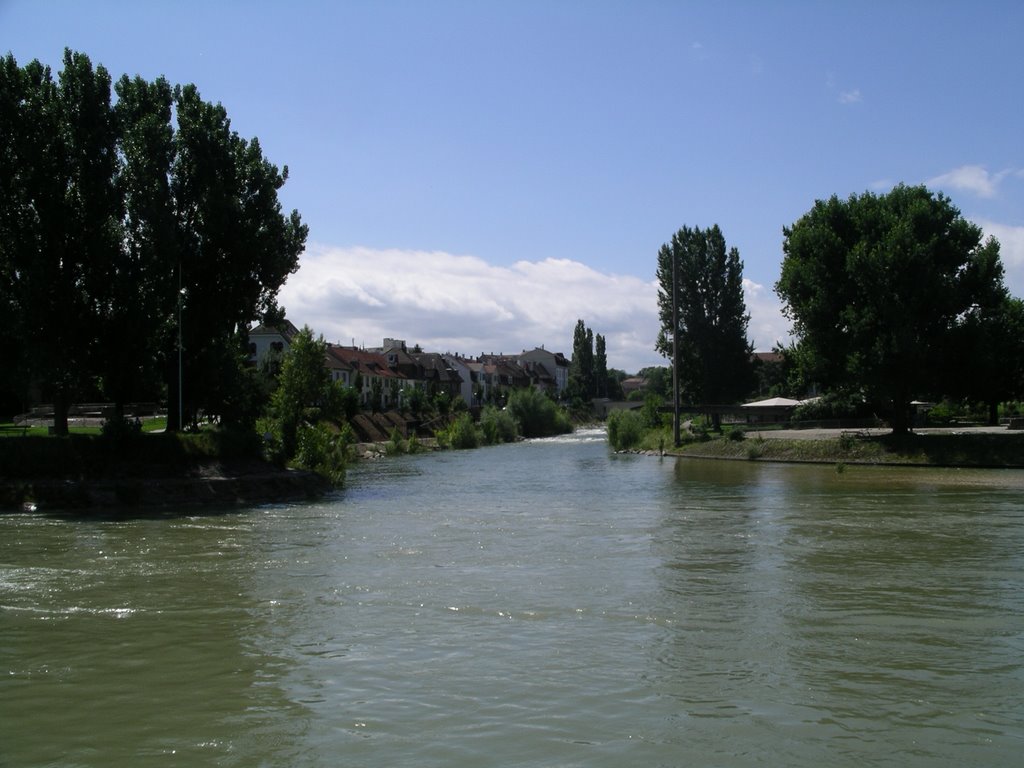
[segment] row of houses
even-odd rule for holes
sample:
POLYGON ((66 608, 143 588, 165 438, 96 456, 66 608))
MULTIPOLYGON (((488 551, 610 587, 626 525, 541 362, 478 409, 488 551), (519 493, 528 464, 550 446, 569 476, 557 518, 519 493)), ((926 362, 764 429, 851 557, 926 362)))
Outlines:
MULTIPOLYGON (((560 399, 568 385, 569 362, 562 353, 551 352, 541 347, 515 355, 483 354, 473 360, 459 355, 423 351, 417 346, 410 349, 404 340, 385 338, 381 347, 373 348, 327 344, 324 363, 332 381, 359 389, 362 403, 386 409, 401 406, 414 388, 429 394, 446 393, 453 399, 460 398, 471 406, 496 401, 510 390, 533 386, 560 399)), ((249 331, 250 363, 258 366, 287 352, 298 329, 288 320, 277 326, 260 325, 249 331)))

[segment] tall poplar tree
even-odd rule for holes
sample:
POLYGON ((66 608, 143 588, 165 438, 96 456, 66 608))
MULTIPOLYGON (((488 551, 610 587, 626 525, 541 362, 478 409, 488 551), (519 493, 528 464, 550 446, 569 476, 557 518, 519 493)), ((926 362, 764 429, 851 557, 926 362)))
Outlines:
POLYGON ((0 220, 0 260, 7 281, 1 301, 21 335, 26 374, 39 382, 42 394, 53 401, 55 433, 67 434, 69 405, 89 386, 90 361, 96 350, 95 327, 109 303, 109 273, 119 242, 120 201, 114 182, 116 163, 116 131, 111 109, 110 76, 102 66, 94 68, 86 55, 65 50, 62 71, 55 83, 49 69, 35 60, 19 71, 10 54, 4 61, 0 101, 3 111, 2 161, 5 179, 0 206, 5 212, 0 220))
POLYGON ((680 387, 685 397, 695 404, 731 404, 746 395, 753 386, 752 346, 747 337, 749 319, 744 302, 742 282, 742 265, 737 248, 727 249, 723 234, 716 224, 709 229, 683 227, 659 250, 657 266, 659 316, 662 323, 655 349, 671 359, 674 337, 678 346, 680 387), (678 311, 678 325, 673 329, 673 283, 678 311))
POLYGON ((176 291, 175 270, 179 239, 170 187, 170 170, 174 155, 174 133, 172 123, 173 89, 163 77, 151 82, 141 78, 123 76, 114 87, 118 98, 113 110, 118 126, 119 165, 116 182, 123 202, 122 247, 115 255, 109 275, 111 300, 98 327, 100 346, 97 362, 105 396, 114 402, 119 415, 128 401, 159 400, 163 385, 161 357, 175 330, 176 291))
MULTIPOLYGON (((184 351, 184 407, 192 419, 200 411, 216 413, 237 388, 241 362, 247 353, 242 343, 249 324, 277 311, 276 294, 288 275, 296 270, 308 231, 296 211, 283 215, 277 193, 287 179, 287 166, 281 171, 264 158, 257 138, 247 141, 232 131, 225 108, 203 101, 193 84, 175 89, 175 105, 178 122, 171 182, 179 235, 176 271, 183 286, 181 320, 184 351)), ((168 354, 167 378, 169 392, 177 393, 177 358, 168 354)), ((177 279, 168 286, 177 292, 177 279)), ((175 397, 169 397, 169 406, 175 407, 175 397)))
POLYGON ((36 396, 53 401, 55 432, 65 434, 70 403, 98 389, 120 406, 131 399, 167 394, 170 428, 178 426, 179 336, 186 383, 183 400, 190 415, 237 415, 244 386, 245 332, 250 323, 282 314, 276 302, 277 291, 296 266, 308 232, 296 211, 284 215, 277 195, 288 174, 269 163, 256 139, 244 140, 231 130, 224 107, 203 101, 194 86, 171 88, 165 80, 121 79, 117 85, 118 103, 112 104, 110 75, 82 54, 66 51, 58 80, 38 60, 20 68, 11 54, 0 60, 0 353, 5 355, 0 376, 0 398, 36 389, 36 396))
POLYGON ((587 328, 583 320, 579 319, 574 330, 573 347, 573 353, 569 370, 569 392, 571 397, 587 400, 593 396, 594 367, 593 332, 587 328))
POLYGON ((604 335, 598 334, 595 337, 594 370, 594 383, 595 381, 594 394, 595 397, 608 397, 608 391, 609 373, 607 365, 606 343, 604 335))

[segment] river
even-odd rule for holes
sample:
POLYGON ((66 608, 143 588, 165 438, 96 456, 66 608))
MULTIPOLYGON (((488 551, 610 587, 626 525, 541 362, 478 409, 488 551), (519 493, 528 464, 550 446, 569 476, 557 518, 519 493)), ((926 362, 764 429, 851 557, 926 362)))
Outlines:
POLYGON ((603 766, 1018 766, 1024 744, 1024 473, 781 465, 613 455, 598 431, 563 438, 365 463, 350 470, 348 488, 318 503, 82 520, 36 513, 0 515, 0 766, 603 766))

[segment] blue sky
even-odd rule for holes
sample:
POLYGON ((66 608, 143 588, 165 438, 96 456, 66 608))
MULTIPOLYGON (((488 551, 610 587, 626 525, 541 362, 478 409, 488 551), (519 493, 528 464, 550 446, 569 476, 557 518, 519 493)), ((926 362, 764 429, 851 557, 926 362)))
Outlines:
POLYGON ((631 371, 665 361, 652 351, 657 328, 654 279, 656 251, 679 227, 719 225, 744 262, 751 337, 759 350, 789 338, 774 290, 782 257, 782 231, 820 199, 919 183, 947 193, 963 213, 1001 241, 1008 286, 1024 296, 1024 2, 529 2, 67 2, 0 0, 0 52, 11 51, 22 65, 35 57, 59 69, 64 46, 83 52, 112 72, 196 83, 204 98, 223 103, 242 137, 258 137, 268 158, 291 171, 281 202, 299 210, 310 229, 307 252, 280 295, 290 318, 335 341, 378 346, 385 335, 460 354, 515 352, 538 345, 570 353, 576 318, 607 338, 610 365, 631 371))

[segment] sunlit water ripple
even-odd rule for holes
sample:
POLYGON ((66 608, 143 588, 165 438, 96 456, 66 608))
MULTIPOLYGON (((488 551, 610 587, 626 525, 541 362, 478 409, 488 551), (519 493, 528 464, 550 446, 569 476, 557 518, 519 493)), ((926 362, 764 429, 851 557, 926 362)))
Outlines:
POLYGON ((17 514, 0 518, 0 765, 463 766, 780 765, 1017 766, 1024 741, 1024 506, 1020 473, 868 469, 686 461, 610 454, 599 430, 563 438, 365 463, 351 470, 348 488, 321 503, 103 521, 17 514))

